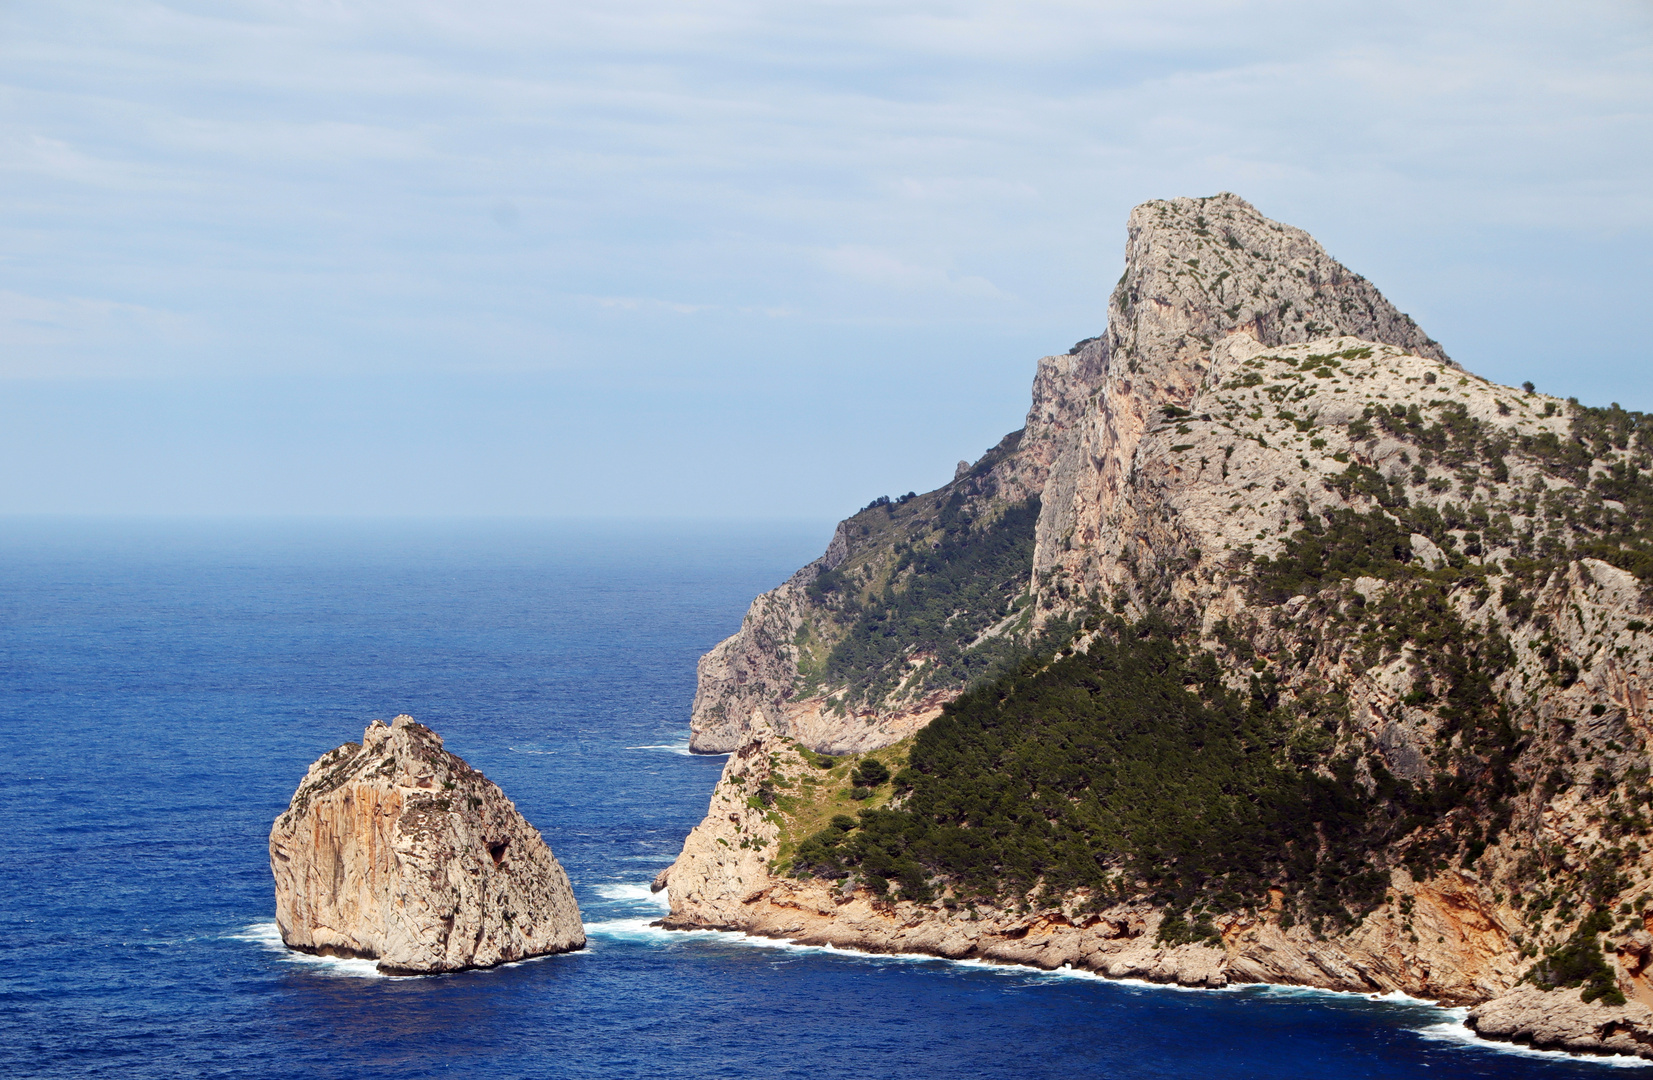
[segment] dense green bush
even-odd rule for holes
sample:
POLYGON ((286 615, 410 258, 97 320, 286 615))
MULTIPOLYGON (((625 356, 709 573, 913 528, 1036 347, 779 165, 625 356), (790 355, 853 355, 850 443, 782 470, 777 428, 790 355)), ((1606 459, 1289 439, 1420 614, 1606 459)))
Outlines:
POLYGON ((868 758, 859 764, 852 774, 852 780, 854 784, 868 788, 876 788, 887 782, 891 775, 887 767, 876 759, 868 758))
POLYGON ((1382 511, 1365 514, 1339 509, 1326 520, 1310 515, 1304 529, 1293 535, 1277 558, 1259 557, 1253 581, 1253 593, 1264 602, 1279 603, 1298 593, 1312 591, 1332 581, 1361 576, 1388 578, 1404 573, 1412 558, 1410 530, 1382 511))
POLYGON ((1387 878, 1368 858, 1418 806, 1421 796, 1384 772, 1380 794, 1368 797, 1356 782, 1353 760, 1336 761, 1329 777, 1293 764, 1277 752, 1288 737, 1288 718, 1271 709, 1260 686, 1248 699, 1224 689, 1212 656, 1185 657, 1165 624, 1151 619, 1049 665, 1030 664, 1017 673, 962 696, 917 736, 908 767, 896 778, 906 797, 899 809, 863 810, 853 830, 839 822, 800 845, 794 873, 837 877, 852 871, 896 882, 907 898, 927 899, 939 881, 966 895, 1016 894, 1041 883, 1058 893, 1085 886, 1101 899, 1146 892, 1180 910, 1197 901, 1229 907, 1261 901, 1272 884, 1289 888, 1308 918, 1350 922, 1381 900, 1387 878))
POLYGON ((1596 936, 1612 929, 1612 916, 1606 909, 1598 908, 1583 920, 1567 941, 1547 951, 1544 957, 1529 973, 1528 978, 1542 989, 1553 990, 1562 987, 1584 987, 1581 1000, 1588 1002, 1600 999, 1610 1005, 1623 1005, 1627 1001, 1618 987, 1614 970, 1606 960, 1596 936))

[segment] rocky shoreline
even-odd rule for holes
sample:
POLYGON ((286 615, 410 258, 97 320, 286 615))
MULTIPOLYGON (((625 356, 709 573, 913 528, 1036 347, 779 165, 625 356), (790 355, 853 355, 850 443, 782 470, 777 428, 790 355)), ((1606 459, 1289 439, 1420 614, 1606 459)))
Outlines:
POLYGON ((667 892, 671 912, 658 923, 667 930, 725 930, 794 943, 890 955, 911 954, 1019 965, 1050 971, 1067 967, 1113 978, 1209 989, 1261 983, 1369 995, 1396 993, 1446 1006, 1471 1008, 1468 1026, 1483 1038, 1575 1053, 1628 1054, 1653 1061, 1653 1009, 1638 999, 1621 1006, 1581 1002, 1579 989, 1539 990, 1520 982, 1528 966, 1513 940, 1521 925, 1518 911, 1492 899, 1474 873, 1457 870, 1417 882, 1402 868, 1392 873, 1389 899, 1351 931, 1328 939, 1302 924, 1284 925, 1278 909, 1221 914, 1212 919, 1216 941, 1166 945, 1157 940, 1165 912, 1144 901, 1094 907, 1083 894, 1066 897, 1060 906, 894 901, 855 882, 779 876, 772 870, 782 842, 781 816, 756 793, 797 787, 818 770, 803 747, 759 721, 749 741, 729 756, 705 818, 690 834, 678 859, 655 878, 652 889, 667 892))
POLYGON ((1145 905, 1125 905, 1073 921, 1056 912, 1022 916, 998 912, 968 920, 968 927, 876 901, 862 890, 833 895, 830 890, 776 888, 750 902, 749 919, 717 925, 695 918, 666 917, 653 924, 668 930, 742 933, 803 946, 827 947, 876 955, 921 955, 956 961, 971 960, 1051 971, 1066 969, 1088 972, 1104 978, 1212 990, 1250 985, 1301 988, 1367 997, 1395 996, 1446 1007, 1469 1007, 1464 1026, 1481 1039, 1571 1055, 1628 1056, 1653 1061, 1653 1010, 1637 1001, 1617 1006, 1580 1000, 1581 990, 1544 991, 1525 985, 1490 999, 1465 998, 1453 993, 1422 995, 1411 988, 1387 984, 1386 976, 1332 945, 1317 949, 1278 930, 1255 936, 1252 949, 1237 951, 1192 943, 1168 948, 1152 943, 1161 915, 1145 905), (1283 965, 1313 965, 1310 978, 1294 978, 1280 966, 1271 970, 1265 956, 1283 965))

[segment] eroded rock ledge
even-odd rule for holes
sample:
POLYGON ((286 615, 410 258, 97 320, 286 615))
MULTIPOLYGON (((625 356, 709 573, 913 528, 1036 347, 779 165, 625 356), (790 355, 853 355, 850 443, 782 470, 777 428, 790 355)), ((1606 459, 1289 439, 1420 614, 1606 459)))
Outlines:
POLYGON ((484 967, 582 948, 586 940, 569 879, 546 843, 497 786, 443 746, 440 735, 403 714, 388 725, 374 720, 359 743, 346 743, 312 763, 286 811, 274 822, 269 843, 280 933, 288 947, 309 953, 377 959, 380 971, 390 974, 426 974, 484 967))
POLYGON ((1529 1045, 1538 1048, 1580 1053, 1632 1055, 1653 1060, 1653 1009, 1635 1000, 1620 1006, 1582 1000, 1581 989, 1543 991, 1534 987, 1523 987, 1473 1008, 1465 1023, 1484 1037, 1529 1045))
POLYGON ((786 810, 765 804, 763 793, 813 792, 793 807, 798 813, 831 802, 823 772, 799 745, 760 721, 749 741, 730 755, 704 820, 691 832, 678 859, 655 879, 654 889, 669 891, 670 913, 660 924, 669 929, 735 931, 797 943, 887 954, 916 954, 1024 965, 1045 970, 1069 967, 1110 977, 1206 988, 1261 982, 1367 994, 1398 992, 1452 1006, 1472 1006, 1469 1026, 1484 1037, 1575 1053, 1629 1054, 1653 1060, 1653 1013, 1641 975, 1653 950, 1647 934, 1632 934, 1608 952, 1632 1000, 1625 1007, 1582 1002, 1577 988, 1545 992, 1521 981, 1532 964, 1516 944, 1525 927, 1520 911, 1473 872, 1453 869, 1419 881, 1401 867, 1391 872, 1387 900, 1350 931, 1326 937, 1283 919, 1278 894, 1272 907, 1215 915, 1213 941, 1173 946, 1159 940, 1163 911, 1148 902, 1120 903, 1096 911, 1083 894, 1031 908, 974 901, 915 903, 872 892, 854 879, 796 878, 775 872, 784 839, 798 824, 786 810))

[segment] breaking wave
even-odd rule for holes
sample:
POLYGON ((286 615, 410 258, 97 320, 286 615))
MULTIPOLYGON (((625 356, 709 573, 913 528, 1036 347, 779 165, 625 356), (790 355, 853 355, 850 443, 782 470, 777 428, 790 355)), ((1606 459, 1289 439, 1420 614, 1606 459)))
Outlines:
POLYGON ((302 966, 319 974, 334 977, 381 979, 390 977, 378 972, 375 960, 366 959, 318 956, 289 949, 282 940, 277 924, 272 921, 251 924, 238 933, 229 935, 229 939, 256 944, 266 951, 277 954, 282 961, 302 966))
POLYGON ((595 887, 596 894, 608 900, 641 903, 645 903, 665 909, 669 904, 667 893, 663 890, 657 893, 651 891, 651 885, 647 883, 610 883, 595 887))

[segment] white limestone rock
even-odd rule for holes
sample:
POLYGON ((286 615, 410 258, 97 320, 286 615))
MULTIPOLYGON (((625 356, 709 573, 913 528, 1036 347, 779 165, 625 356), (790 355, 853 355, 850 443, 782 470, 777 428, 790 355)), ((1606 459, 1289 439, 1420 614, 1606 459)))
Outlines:
POLYGON ((887 952, 915 951, 1201 985, 1253 981, 1408 994, 1471 1007, 1484 1034, 1571 1049, 1643 1054, 1653 984, 1653 850, 1625 812, 1653 759, 1653 594, 1637 575, 1581 551, 1534 574, 1522 566, 1570 527, 1567 506, 1624 512, 1598 481, 1630 465, 1627 445, 1563 470, 1544 447, 1578 449, 1576 403, 1487 381, 1453 364, 1436 342, 1300 230, 1267 219, 1234 195, 1150 202, 1132 212, 1125 271, 1111 297, 1107 332, 1039 362, 1027 424, 945 487, 894 507, 865 510, 841 524, 827 555, 757 602, 742 629, 703 661, 692 748, 735 751, 706 818, 658 884, 670 889, 668 927, 725 927, 797 941, 887 952), (1298 529, 1389 508, 1404 554, 1432 577, 1453 620, 1501 649, 1486 673, 1521 742, 1511 762, 1516 779, 1496 841, 1435 866, 1406 861, 1398 847, 1373 858, 1389 881, 1383 902, 1353 925, 1323 938, 1274 907, 1214 915, 1223 943, 1167 949, 1153 938, 1160 917, 1143 898, 1082 920, 1075 897, 1040 898, 1049 910, 959 910, 887 899, 840 883, 788 877, 791 851, 821 823, 817 769, 801 748, 834 755, 885 749, 912 734, 963 688, 925 677, 922 641, 903 653, 912 675, 877 701, 848 692, 823 662, 853 623, 814 584, 825 569, 865 596, 899 584, 897 551, 934 540, 944 505, 983 521, 1034 494, 1041 502, 1027 592, 964 650, 1013 634, 1024 640, 1104 604, 1127 620, 1171 607, 1197 623, 1197 646, 1223 658, 1227 682, 1239 694, 1263 665, 1276 677, 1282 708, 1338 698, 1337 751, 1359 759, 1358 782, 1378 784, 1385 773, 1426 789, 1464 738, 1438 695, 1420 694, 1419 649, 1390 649, 1350 631, 1355 612, 1405 601, 1418 577, 1353 576, 1301 595, 1261 595, 1251 586, 1262 559, 1279 559, 1298 529), (1587 868, 1611 863, 1621 876, 1606 959, 1629 1005, 1615 1011, 1572 994, 1517 990, 1534 957, 1569 941, 1584 910, 1560 899, 1585 897, 1587 868), (1456 459, 1419 434, 1473 423, 1482 450, 1456 459), (764 782, 786 799, 752 801, 764 782), (1147 929, 1125 935, 1115 925, 1136 919, 1147 929), (1442 527, 1413 533, 1430 512, 1442 527), (1252 649, 1229 652, 1234 634, 1252 649))
POLYGON ((1615 1006, 1598 1001, 1584 1003, 1580 989, 1546 991, 1526 985, 1472 1009, 1465 1023, 1484 1037, 1526 1044, 1542 1049, 1562 1050, 1576 1053, 1619 1054, 1653 1058, 1653 1009, 1637 1001, 1615 1006))
POLYGON ((586 939, 568 877, 545 842, 496 785, 443 747, 441 736, 403 714, 388 725, 374 720, 360 744, 348 743, 322 756, 311 766, 284 813, 274 822, 269 843, 280 933, 288 947, 309 953, 377 959, 379 970, 391 974, 424 974, 484 967, 582 948, 586 939))

